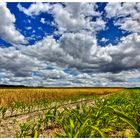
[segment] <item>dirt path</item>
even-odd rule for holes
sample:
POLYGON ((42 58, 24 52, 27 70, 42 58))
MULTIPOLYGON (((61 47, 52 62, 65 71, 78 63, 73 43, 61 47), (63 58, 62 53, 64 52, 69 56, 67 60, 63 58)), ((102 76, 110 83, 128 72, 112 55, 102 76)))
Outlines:
MULTIPOLYGON (((22 123, 26 122, 26 121, 30 120, 34 121, 38 119, 39 115, 43 115, 49 108, 46 108, 38 110, 28 113, 20 114, 12 116, 13 117, 9 116, 5 118, 0 120, 0 136, 1 138, 8 137, 17 137, 17 133, 18 134, 20 129, 19 124, 22 123)), ((60 105, 58 109, 61 111, 62 110, 65 108, 71 109, 76 107, 78 105, 86 104, 90 106, 94 104, 94 100, 92 99, 82 99, 81 101, 73 102, 60 105)), ((55 129, 49 129, 45 131, 45 134, 40 135, 43 137, 52 137, 54 132, 57 131, 57 128, 53 128, 55 129)))

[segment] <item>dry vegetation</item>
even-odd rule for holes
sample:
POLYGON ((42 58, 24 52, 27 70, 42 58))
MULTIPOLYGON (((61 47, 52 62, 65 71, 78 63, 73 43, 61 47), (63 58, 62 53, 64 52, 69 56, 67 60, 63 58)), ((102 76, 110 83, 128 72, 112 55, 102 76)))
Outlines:
POLYGON ((0 106, 4 106, 7 107, 11 106, 11 103, 16 102, 18 102, 31 103, 38 100, 43 100, 45 99, 49 101, 54 101, 64 99, 64 100, 70 98, 68 97, 87 95, 103 94, 107 94, 117 92, 124 90, 123 88, 1 88, 0 91, 0 106))

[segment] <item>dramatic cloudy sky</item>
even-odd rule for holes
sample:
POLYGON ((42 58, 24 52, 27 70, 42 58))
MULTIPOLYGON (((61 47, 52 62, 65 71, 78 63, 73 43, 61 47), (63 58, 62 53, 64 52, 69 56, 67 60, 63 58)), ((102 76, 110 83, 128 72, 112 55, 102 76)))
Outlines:
POLYGON ((140 86, 140 3, 0 3, 0 84, 36 86, 111 86, 140 86))

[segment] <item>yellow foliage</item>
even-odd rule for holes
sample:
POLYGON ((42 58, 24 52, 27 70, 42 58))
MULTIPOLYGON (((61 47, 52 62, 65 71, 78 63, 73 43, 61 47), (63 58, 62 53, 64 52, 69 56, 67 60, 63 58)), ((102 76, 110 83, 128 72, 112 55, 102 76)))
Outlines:
POLYGON ((52 101, 64 99, 74 96, 83 95, 88 95, 103 94, 107 94, 117 92, 124 90, 123 88, 0 88, 0 106, 5 106, 9 107, 12 102, 20 102, 31 103, 35 101, 45 99, 49 101, 52 101))

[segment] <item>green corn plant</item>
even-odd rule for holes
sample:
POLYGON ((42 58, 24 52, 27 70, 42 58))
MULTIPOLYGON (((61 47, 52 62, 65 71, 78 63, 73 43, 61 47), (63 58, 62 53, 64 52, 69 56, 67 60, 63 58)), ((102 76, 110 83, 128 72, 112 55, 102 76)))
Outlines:
POLYGON ((70 113, 69 115, 70 111, 69 112, 67 111, 65 112, 64 113, 64 117, 62 118, 58 118, 56 119, 57 123, 61 126, 59 127, 62 127, 65 133, 64 135, 62 134, 63 135, 59 134, 56 134, 56 137, 69 137, 70 138, 71 137, 72 139, 73 135, 74 131, 75 131, 74 127, 74 123, 75 123, 71 117, 70 119, 70 113))
MULTIPOLYGON (((65 135, 61 136, 62 137, 70 137, 68 138, 72 137, 70 138, 76 137, 74 138, 79 137, 85 137, 87 135, 87 131, 83 129, 87 128, 86 127, 88 120, 87 112, 90 110, 84 106, 86 108, 82 109, 82 113, 80 110, 81 110, 80 106, 76 106, 76 108, 71 110, 66 109, 63 115, 66 117, 61 118, 63 119, 57 120, 60 125, 63 129, 65 133, 65 135)), ((60 135, 58 136, 60 137, 60 135)))
POLYGON ((74 134, 74 138, 85 137, 86 135, 85 131, 86 133, 86 129, 89 129, 87 127, 88 121, 91 119, 86 119, 85 121, 80 127, 77 131, 75 135, 74 134))
POLYGON ((23 113, 25 112, 26 108, 26 104, 22 102, 20 104, 20 108, 23 113))
POLYGON ((31 133, 31 137, 33 138, 35 134, 34 135, 36 128, 36 123, 32 122, 31 129, 30 127, 31 133))
POLYGON ((34 138, 38 138, 39 137, 39 133, 36 127, 37 127, 37 124, 33 122, 31 128, 31 137, 34 138))
POLYGON ((14 107, 17 115, 17 111, 20 110, 20 102, 14 102, 14 107))
MULTIPOLYGON (((105 136, 103 132, 97 127, 95 126, 91 126, 91 128, 98 132, 102 138, 105 138, 105 136)), ((92 135, 91 133, 91 135, 90 138, 92 135)))
POLYGON ((112 107, 108 107, 111 109, 116 113, 114 114, 116 114, 124 121, 134 128, 135 131, 140 134, 140 125, 138 124, 133 120, 132 119, 121 112, 117 110, 112 107))
POLYGON ((38 138, 41 130, 41 126, 42 126, 44 122, 44 118, 39 115, 39 119, 37 123, 34 123, 31 129, 31 137, 36 138, 38 138))
POLYGON ((41 126, 42 126, 44 122, 44 118, 40 113, 37 125, 37 131, 39 132, 41 130, 41 126))
POLYGON ((31 126, 29 123, 22 123, 24 124, 20 124, 20 131, 19 136, 20 138, 24 138, 28 136, 26 135, 29 135, 29 131, 31 126))
POLYGON ((33 138, 38 138, 39 136, 39 132, 36 130, 35 130, 33 138))
POLYGON ((43 100, 42 103, 43 108, 49 107, 48 106, 48 100, 43 100))
POLYGON ((27 112, 30 113, 33 109, 33 105, 28 104, 27 106, 26 104, 27 112))
POLYGON ((51 127, 53 122, 55 121, 56 111, 55 107, 49 109, 48 110, 45 114, 45 118, 44 121, 46 128, 51 127), (51 125, 51 126, 50 127, 50 125, 51 125))
POLYGON ((92 132, 93 132, 92 129, 96 130, 100 135, 101 137, 105 137, 103 133, 104 132, 102 132, 96 127, 91 127, 92 125, 92 121, 90 117, 91 116, 84 116, 84 120, 83 117, 84 111, 83 114, 79 115, 77 111, 71 110, 73 111, 70 111, 65 114, 65 118, 58 120, 60 125, 63 129, 65 133, 65 135, 61 135, 59 134, 56 136, 61 137, 77 138, 92 137, 93 137, 92 132), (72 113, 72 117, 71 115, 72 113))

